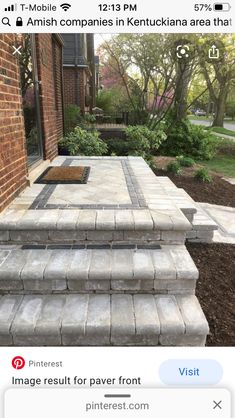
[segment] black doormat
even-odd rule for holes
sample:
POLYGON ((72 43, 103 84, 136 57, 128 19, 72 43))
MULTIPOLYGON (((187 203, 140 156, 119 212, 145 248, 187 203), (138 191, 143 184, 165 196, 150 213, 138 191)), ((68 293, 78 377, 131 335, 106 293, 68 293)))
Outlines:
POLYGON ((45 184, 85 184, 87 183, 90 171, 90 167, 78 166, 70 167, 72 166, 50 166, 40 175, 34 183, 45 184))

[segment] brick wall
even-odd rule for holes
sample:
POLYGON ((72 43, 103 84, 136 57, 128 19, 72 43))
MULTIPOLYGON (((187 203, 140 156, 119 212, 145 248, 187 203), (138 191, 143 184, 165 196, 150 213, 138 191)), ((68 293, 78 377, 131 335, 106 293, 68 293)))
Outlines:
MULTIPOLYGON (((20 71, 17 56, 12 54, 13 50, 12 45, 17 43, 16 34, 0 34, 0 211, 7 206, 10 202, 27 184, 27 156, 24 123, 22 103, 22 98, 20 86, 20 71)), ((56 35, 46 34, 38 34, 36 40, 38 76, 40 83, 40 99, 43 143, 44 153, 43 158, 52 160, 58 153, 58 141, 63 135, 63 106, 62 83, 62 47, 59 39, 56 35)))
POLYGON ((87 77, 86 70, 82 68, 68 67, 64 67, 63 72, 64 96, 64 100, 65 106, 71 104, 75 104, 80 107, 82 113, 83 112, 90 109, 85 105, 85 97, 86 93, 85 88, 87 81, 87 77))
POLYGON ((43 135, 44 157, 46 159, 52 159, 58 155, 58 141, 63 135, 63 117, 62 94, 62 84, 60 87, 56 86, 60 79, 62 83, 62 50, 61 46, 54 36, 50 34, 40 34, 36 36, 37 59, 38 63, 38 73, 40 84, 40 100, 41 108, 42 130, 43 135), (57 94, 54 93, 57 89, 57 94))
POLYGON ((0 34, 0 211, 4 209, 19 191, 25 186, 27 182, 26 178, 27 174, 26 157, 25 138, 24 123, 22 111, 22 102, 20 86, 20 77, 18 61, 17 57, 12 54, 13 51, 12 44, 16 44, 16 38, 15 34, 0 34))
POLYGON ((63 72, 64 92, 64 96, 65 106, 71 104, 77 104, 79 107, 79 98, 77 94, 77 83, 76 70, 73 68, 64 67, 63 72))

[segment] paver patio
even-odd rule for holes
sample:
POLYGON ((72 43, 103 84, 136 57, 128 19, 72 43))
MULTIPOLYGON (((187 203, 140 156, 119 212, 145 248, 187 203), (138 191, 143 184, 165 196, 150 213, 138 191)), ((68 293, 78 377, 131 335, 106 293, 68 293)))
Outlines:
POLYGON ((204 345, 208 331, 208 325, 194 292, 199 273, 184 245, 187 236, 199 240, 201 234, 211 240, 216 226, 184 191, 176 188, 168 178, 157 178, 141 157, 58 157, 50 165, 80 165, 92 167, 87 184, 51 185, 33 184, 20 194, 0 217, 0 345, 204 345))

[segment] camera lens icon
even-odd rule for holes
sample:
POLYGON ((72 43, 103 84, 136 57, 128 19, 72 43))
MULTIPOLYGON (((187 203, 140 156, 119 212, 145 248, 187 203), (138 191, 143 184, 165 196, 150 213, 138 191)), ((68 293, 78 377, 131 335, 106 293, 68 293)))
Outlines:
POLYGON ((186 44, 182 45, 184 44, 179 44, 178 46, 177 44, 176 51, 176 55, 178 59, 180 59, 189 58, 190 54, 190 49, 189 45, 186 44))

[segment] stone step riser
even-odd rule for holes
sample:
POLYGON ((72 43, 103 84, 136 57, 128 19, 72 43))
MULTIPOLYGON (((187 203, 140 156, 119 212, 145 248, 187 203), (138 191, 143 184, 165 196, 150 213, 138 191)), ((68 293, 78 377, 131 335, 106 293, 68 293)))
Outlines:
POLYGON ((193 231, 189 231, 186 236, 187 241, 194 242, 200 242, 211 243, 213 240, 214 234, 214 230, 191 230, 193 231))
POLYGON ((196 282, 198 278, 198 271, 192 259, 184 246, 173 246, 155 247, 155 249, 70 249, 56 250, 48 249, 12 249, 8 246, 0 251, 0 291, 4 292, 11 291, 46 291, 50 292, 57 291, 103 291, 107 293, 111 291, 133 291, 174 292, 194 291, 196 282))
POLYGON ((103 244, 130 244, 134 243, 141 244, 147 243, 160 244, 176 244, 184 244, 186 237, 186 232, 178 231, 109 231, 76 231, 72 230, 68 231, 42 230, 13 230, 7 231, 0 231, 0 244, 41 244, 39 243, 56 244, 94 244, 98 243, 103 244))
POLYGON ((55 293, 59 294, 80 293, 95 293, 100 292, 108 294, 117 293, 142 293, 144 292, 150 294, 195 294, 196 280, 189 279, 189 280, 138 280, 134 279, 130 280, 67 280, 57 278, 56 280, 13 280, 0 280, 0 295, 12 293, 16 294, 50 294, 55 293))
POLYGON ((165 346, 186 345, 190 346, 199 345, 204 345, 209 330, 205 317, 195 296, 156 296, 143 294, 139 295, 128 295, 118 294, 116 295, 83 295, 21 296, 13 295, 0 297, 0 345, 33 346, 63 345, 68 346, 91 345, 161 345, 165 346))

